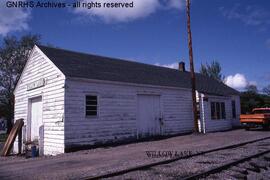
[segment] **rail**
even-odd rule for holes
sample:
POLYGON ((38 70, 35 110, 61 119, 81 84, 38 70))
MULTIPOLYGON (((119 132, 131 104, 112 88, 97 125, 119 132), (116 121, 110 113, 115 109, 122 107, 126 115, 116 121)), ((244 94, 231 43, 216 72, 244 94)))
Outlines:
POLYGON ((100 175, 94 176, 88 176, 81 178, 83 179, 94 180, 99 179, 112 177, 122 175, 131 172, 145 169, 156 166, 164 164, 168 164, 173 162, 178 161, 182 159, 187 159, 189 158, 207 154, 210 153, 223 150, 230 149, 243 146, 249 144, 261 141, 268 139, 270 139, 270 135, 269 137, 262 138, 254 140, 244 142, 236 144, 226 146, 205 151, 194 154, 188 155, 183 157, 179 157, 167 160, 165 160, 157 162, 141 165, 134 167, 126 169, 108 173, 100 175))

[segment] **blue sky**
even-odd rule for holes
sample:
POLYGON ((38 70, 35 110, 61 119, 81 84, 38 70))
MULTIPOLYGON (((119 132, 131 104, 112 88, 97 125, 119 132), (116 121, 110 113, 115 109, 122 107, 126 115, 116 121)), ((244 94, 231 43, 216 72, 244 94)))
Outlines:
MULTIPOLYGON (((41 35, 43 44, 49 44, 66 49, 120 58, 152 64, 164 65, 171 67, 175 67, 180 60, 184 60, 188 67, 188 50, 187 41, 185 5, 184 0, 133 0, 135 8, 124 9, 84 8, 74 9, 68 8, 56 9, 44 8, 30 8, 26 9, 18 8, 6 8, 5 0, 0 2, 0 40, 9 35, 14 35, 19 37, 28 33, 37 34, 41 35)), ((201 63, 209 63, 213 60, 218 60, 221 64, 223 69, 223 73, 227 78, 226 84, 241 90, 248 84, 255 84, 260 88, 270 84, 270 0, 192 0, 191 14, 195 68, 198 72, 201 63)), ((102 2, 106 0, 97 0, 97 2, 102 2)), ((68 2, 74 2, 74 0, 69 0, 68 2)), ((121 0, 129 2, 132 0, 121 0)), ((110 2, 114 0, 107 0, 110 2)))

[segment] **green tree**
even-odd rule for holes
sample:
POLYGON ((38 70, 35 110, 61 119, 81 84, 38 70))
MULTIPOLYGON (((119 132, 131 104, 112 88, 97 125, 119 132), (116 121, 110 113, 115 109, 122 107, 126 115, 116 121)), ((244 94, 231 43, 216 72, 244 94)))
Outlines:
POLYGON ((258 94, 251 93, 246 91, 247 92, 242 92, 240 98, 241 96, 241 112, 244 114, 253 112, 252 111, 252 109, 257 108, 263 107, 264 105, 264 99, 258 94))
POLYGON ((1 119, 4 115, 4 109, 2 104, 0 104, 0 117, 1 119))
POLYGON ((270 85, 267 86, 263 88, 263 92, 267 95, 270 96, 270 85))
POLYGON ((243 114, 250 113, 251 113, 252 109, 257 108, 259 108, 270 107, 270 96, 263 94, 258 93, 258 90, 256 86, 254 85, 248 85, 245 92, 241 92, 241 97, 240 95, 241 101, 241 111, 243 114))
POLYGON ((246 89, 246 92, 256 94, 258 94, 258 90, 256 85, 247 85, 245 89, 246 89))
POLYGON ((15 37, 6 37, 3 39, 3 43, 0 48, 0 105, 1 103, 3 108, 4 114, 5 119, 6 118, 7 122, 8 134, 12 127, 12 121, 14 117, 14 97, 13 92, 15 88, 17 82, 23 70, 25 64, 27 60, 34 45, 40 43, 40 36, 36 35, 25 35, 19 39, 15 37))
POLYGON ((225 81, 224 80, 224 75, 222 73, 222 69, 220 63, 217 61, 211 61, 213 62, 209 65, 207 62, 204 66, 204 64, 201 64, 200 73, 207 76, 211 78, 213 78, 221 82, 225 81))

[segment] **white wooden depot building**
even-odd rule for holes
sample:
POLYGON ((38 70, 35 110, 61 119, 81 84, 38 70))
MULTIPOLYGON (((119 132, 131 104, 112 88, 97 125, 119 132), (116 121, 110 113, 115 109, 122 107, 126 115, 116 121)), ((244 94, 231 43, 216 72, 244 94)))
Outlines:
MULTIPOLYGON (((75 52, 42 46, 35 46, 28 60, 15 90, 15 119, 23 118, 25 123, 23 134, 23 141, 39 141, 40 153, 49 154, 57 154, 66 152, 70 149, 87 145, 94 145, 118 142, 143 138, 151 136, 172 135, 191 132, 193 128, 191 88, 190 81, 190 73, 185 71, 184 64, 180 63, 179 70, 172 69, 134 62, 75 52)), ((213 131, 228 130, 239 123, 240 105, 238 92, 222 83, 196 73, 197 97, 200 116, 200 130, 205 133, 213 131)), ((14 151, 18 151, 18 146, 14 144, 14 151)))

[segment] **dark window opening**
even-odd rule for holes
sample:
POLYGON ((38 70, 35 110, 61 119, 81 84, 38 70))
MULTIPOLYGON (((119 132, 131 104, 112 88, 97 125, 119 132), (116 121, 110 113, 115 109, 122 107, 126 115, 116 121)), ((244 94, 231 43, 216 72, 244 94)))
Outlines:
POLYGON ((235 118, 236 118, 236 104, 234 100, 232 102, 232 117, 235 118))
POLYGON ((211 119, 216 119, 216 112, 215 103, 213 102, 211 102, 211 119))
POLYGON ((221 112, 220 103, 217 102, 216 105, 217 113, 216 111, 217 115, 216 114, 217 118, 217 119, 221 119, 221 112))
POLYGON ((220 118, 225 119, 226 119, 226 115, 225 104, 224 102, 221 103, 221 107, 222 117, 220 118))
POLYGON ((86 116, 97 116, 98 107, 97 96, 87 95, 86 98, 86 116))
POLYGON ((226 114, 225 103, 223 102, 211 102, 211 119, 226 119, 226 114))

